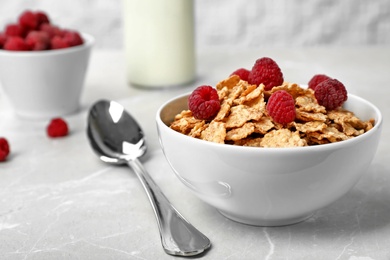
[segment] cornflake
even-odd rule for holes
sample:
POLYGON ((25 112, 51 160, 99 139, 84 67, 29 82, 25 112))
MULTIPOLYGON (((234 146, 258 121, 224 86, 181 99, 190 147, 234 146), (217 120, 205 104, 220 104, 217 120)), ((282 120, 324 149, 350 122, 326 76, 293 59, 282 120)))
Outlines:
POLYGON ((268 91, 264 91, 264 85, 252 85, 235 75, 233 75, 219 82, 216 86, 221 105, 220 110, 213 120, 209 121, 195 119, 190 110, 185 110, 176 116, 170 127, 174 130, 189 136, 212 142, 233 145, 259 147, 297 147, 326 144, 350 139, 360 135, 372 129, 375 123, 374 118, 363 122, 351 112, 341 108, 327 112, 325 107, 318 104, 312 89, 304 88, 294 83, 284 82, 281 86, 277 86, 268 91), (296 117, 294 121, 286 125, 279 124, 273 121, 266 111, 266 103, 271 94, 279 90, 284 90, 291 94, 295 101, 296 117))

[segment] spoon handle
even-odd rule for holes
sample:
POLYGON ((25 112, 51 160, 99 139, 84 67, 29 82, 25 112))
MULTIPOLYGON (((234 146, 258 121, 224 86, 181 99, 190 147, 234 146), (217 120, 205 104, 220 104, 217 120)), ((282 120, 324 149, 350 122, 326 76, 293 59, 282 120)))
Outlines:
POLYGON ((162 245, 166 253, 171 255, 190 256, 198 255, 203 252, 211 246, 210 240, 187 221, 173 206, 147 172, 141 163, 138 159, 128 161, 128 164, 136 174, 141 182, 147 194, 153 208, 158 224, 162 245))

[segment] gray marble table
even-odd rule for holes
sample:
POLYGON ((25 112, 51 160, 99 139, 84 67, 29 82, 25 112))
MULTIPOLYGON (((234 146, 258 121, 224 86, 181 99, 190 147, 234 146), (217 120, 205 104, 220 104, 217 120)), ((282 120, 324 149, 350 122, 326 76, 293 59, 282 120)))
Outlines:
POLYGON ((317 48, 303 49, 209 50, 198 50, 198 78, 196 82, 181 88, 158 90, 137 89, 126 84, 124 54, 120 51, 94 49, 82 99, 82 109, 77 114, 66 116, 71 130, 70 135, 61 139, 49 139, 45 134, 46 121, 23 120, 14 116, 11 106, 0 89, 0 136, 5 136, 10 142, 12 153, 6 163, 0 163, 0 259, 174 259, 162 251, 155 219, 146 196, 134 174, 127 167, 114 167, 101 163, 91 151, 85 134, 87 110, 92 103, 101 98, 113 99, 121 103, 139 120, 147 135, 149 146, 148 156, 143 161, 148 171, 168 197, 184 216, 211 239, 213 248, 201 257, 207 259, 318 259, 381 260, 390 259, 390 137, 389 133, 390 111, 390 47, 360 48, 317 48), (160 149, 154 119, 157 108, 165 101, 174 96, 191 90, 198 85, 205 84, 213 85, 239 67, 250 68, 256 59, 265 56, 271 57, 279 63, 286 80, 305 84, 315 73, 325 73, 344 82, 350 92, 366 98, 378 106, 384 114, 384 126, 380 145, 372 164, 360 181, 349 193, 331 205, 317 212, 307 221, 294 225, 282 227, 255 227, 234 222, 224 217, 193 195, 174 175, 160 149))

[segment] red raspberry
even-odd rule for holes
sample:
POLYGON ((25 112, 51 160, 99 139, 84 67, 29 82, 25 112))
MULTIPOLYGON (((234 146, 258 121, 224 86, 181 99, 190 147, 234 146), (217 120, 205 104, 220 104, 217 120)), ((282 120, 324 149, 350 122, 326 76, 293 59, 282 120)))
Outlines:
POLYGON ((320 83, 328 79, 330 79, 330 77, 326 75, 322 74, 317 74, 315 75, 314 75, 308 83, 308 87, 314 90, 315 90, 316 86, 320 83))
POLYGON ((50 46, 50 39, 48 33, 43 31, 30 31, 26 37, 25 41, 31 50, 47 50, 50 46))
POLYGON ((79 33, 75 31, 65 30, 64 33, 63 38, 69 45, 70 46, 75 46, 83 44, 83 40, 79 33))
POLYGON ((24 37, 26 33, 26 31, 23 27, 18 24, 9 24, 5 27, 5 31, 4 32, 6 36, 11 36, 24 37))
POLYGON ((39 28, 40 31, 44 31, 48 33, 50 38, 52 38, 56 36, 61 36, 62 38, 63 32, 58 26, 55 26, 48 23, 43 23, 39 28))
POLYGON ((61 118, 56 118, 52 119, 47 127, 47 132, 48 136, 52 138, 61 137, 68 135, 68 131, 69 132, 67 123, 61 118))
POLYGON ((269 57, 264 57, 257 60, 251 70, 248 77, 248 83, 253 84, 260 85, 262 82, 265 86, 265 90, 271 90, 274 86, 278 86, 282 84, 284 80, 283 75, 277 63, 269 57))
POLYGON ((266 108, 268 113, 276 123, 285 124, 289 123, 295 120, 296 113, 295 108, 295 102, 291 94, 284 90, 278 90, 271 95, 268 100, 266 108))
POLYGON ((30 50, 24 39, 20 37, 8 37, 4 45, 4 50, 15 51, 26 51, 30 50))
POLYGON ((316 89, 314 94, 316 98, 318 103, 323 106, 328 110, 332 110, 337 108, 341 106, 347 99, 347 91, 344 85, 339 81, 335 79, 329 79, 324 81, 317 85, 316 89))
POLYGON ((211 120, 217 114, 220 109, 220 103, 218 94, 216 90, 212 86, 203 85, 195 89, 191 94, 188 99, 188 104, 189 108, 192 112, 195 118, 202 120, 211 120))
POLYGON ((2 49, 7 39, 6 35, 4 33, 0 33, 0 49, 2 49))
POLYGON ((240 68, 236 70, 229 76, 235 75, 239 76, 241 80, 248 81, 248 78, 250 71, 244 68, 240 68))
POLYGON ((38 28, 38 18, 32 11, 28 10, 26 11, 24 11, 19 17, 19 24, 23 27, 28 29, 29 30, 34 30, 38 28))
POLYGON ((10 152, 10 149, 9 144, 7 140, 8 139, 6 139, 2 137, 0 137, 0 162, 5 161, 10 152))
POLYGON ((70 47, 70 44, 63 38, 59 36, 54 36, 51 40, 51 49, 61 49, 70 47))
POLYGON ((36 13, 35 11, 35 16, 36 16, 38 24, 38 28, 43 24, 50 24, 50 20, 47 14, 41 11, 37 11, 36 13))

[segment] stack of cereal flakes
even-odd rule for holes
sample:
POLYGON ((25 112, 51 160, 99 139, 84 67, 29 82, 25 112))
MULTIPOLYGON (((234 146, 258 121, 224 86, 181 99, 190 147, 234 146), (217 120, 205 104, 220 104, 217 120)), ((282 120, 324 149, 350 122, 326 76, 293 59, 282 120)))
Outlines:
POLYGON ((313 89, 303 88, 297 84, 284 82, 281 86, 274 87, 268 91, 264 91, 264 85, 250 85, 247 81, 241 80, 239 76, 233 75, 217 84, 216 87, 220 101, 221 108, 213 120, 209 121, 194 118, 190 110, 185 110, 176 116, 170 127, 183 134, 196 138, 217 143, 245 146, 266 147, 294 147, 307 146, 331 143, 346 140, 360 135, 371 129, 374 124, 374 118, 363 122, 351 112, 340 108, 329 111, 317 103, 313 89), (296 116, 294 121, 285 125, 275 123, 267 113, 266 103, 271 94, 279 90, 284 90, 291 94, 295 100, 296 116))

